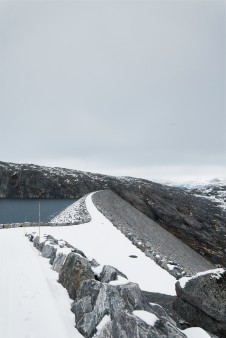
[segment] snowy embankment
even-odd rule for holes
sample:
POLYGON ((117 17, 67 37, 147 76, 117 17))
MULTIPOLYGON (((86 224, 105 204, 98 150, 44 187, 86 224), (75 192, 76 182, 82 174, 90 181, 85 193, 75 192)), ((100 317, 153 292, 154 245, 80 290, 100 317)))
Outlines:
POLYGON ((70 310, 70 299, 65 289, 57 282, 58 274, 54 271, 50 269, 48 261, 44 259, 27 239, 24 235, 24 229, 21 228, 1 230, 0 239, 1 274, 0 279, 0 338, 60 338, 64 337, 71 338, 78 338, 83 336, 74 328, 74 316, 70 310))
MULTIPOLYGON (((154 261, 149 258, 140 250, 116 228, 98 211, 92 201, 92 193, 86 199, 86 206, 91 218, 91 222, 80 225, 63 227, 46 227, 41 230, 57 239, 63 239, 70 243, 70 244, 83 251, 90 260, 93 258, 97 260, 100 265, 112 265, 127 275, 129 281, 138 283, 141 289, 146 291, 155 292, 171 295, 175 295, 175 285, 176 279, 167 272, 158 266, 154 261), (130 255, 137 256, 137 258, 131 258, 130 255)), ((33 227, 31 231, 36 230, 33 227)))
MULTIPOLYGON (((24 228, 1 230, 0 243, 1 270, 0 287, 0 337, 9 338, 60 338, 65 337, 70 338, 83 337, 74 327, 74 316, 70 309, 71 301, 65 289, 57 282, 58 274, 50 268, 48 261, 43 258, 24 235, 24 228)), ((114 266, 127 275, 129 280, 138 283, 141 289, 149 291, 170 294, 175 294, 174 287, 175 279, 146 256, 138 249, 98 211, 92 202, 91 195, 86 198, 86 205, 92 219, 89 223, 81 225, 64 227, 49 227, 41 228, 41 235, 45 233, 52 235, 56 238, 66 240, 71 244, 80 249, 90 258, 95 258, 101 265, 108 264, 114 266), (138 258, 130 258, 131 254, 138 258)), ((188 337, 196 338, 201 336, 204 331, 199 328, 195 328, 186 333, 188 337)), ((38 228, 32 228, 26 230, 38 232, 38 228)))
POLYGON ((56 216, 49 222, 52 224, 59 224, 63 225, 70 224, 80 224, 89 222, 91 219, 89 214, 87 211, 85 203, 86 197, 87 196, 82 197, 82 198, 75 202, 70 205, 56 216))

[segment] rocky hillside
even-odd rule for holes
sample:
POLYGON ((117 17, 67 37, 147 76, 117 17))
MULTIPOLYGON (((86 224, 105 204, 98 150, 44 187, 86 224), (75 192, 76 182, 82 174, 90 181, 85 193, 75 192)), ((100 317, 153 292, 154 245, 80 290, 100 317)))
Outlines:
POLYGON ((187 186, 187 190, 188 189, 194 194, 205 197, 209 199, 218 203, 222 208, 226 210, 226 180, 220 180, 216 179, 203 185, 193 185, 187 186))
POLYGON ((226 243, 226 212, 215 203, 213 201, 196 196, 190 192, 180 188, 170 187, 145 180, 127 177, 116 177, 90 173, 67 169, 42 167, 34 165, 16 164, 0 162, 0 198, 80 198, 90 192, 100 190, 110 189, 147 216, 152 219, 165 228, 212 262, 212 263, 226 265, 226 255, 225 251, 226 243))

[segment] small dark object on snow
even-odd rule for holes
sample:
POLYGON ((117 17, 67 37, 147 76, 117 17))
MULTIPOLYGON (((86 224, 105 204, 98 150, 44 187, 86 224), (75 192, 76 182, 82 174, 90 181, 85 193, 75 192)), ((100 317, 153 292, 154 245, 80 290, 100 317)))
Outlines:
POLYGON ((132 258, 137 258, 139 256, 133 255, 128 256, 132 258))

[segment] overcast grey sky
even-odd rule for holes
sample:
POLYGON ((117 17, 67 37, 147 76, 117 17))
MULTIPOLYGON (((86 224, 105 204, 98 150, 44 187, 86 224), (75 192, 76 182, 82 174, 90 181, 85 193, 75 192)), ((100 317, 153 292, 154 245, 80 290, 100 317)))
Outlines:
POLYGON ((1 127, 0 140, 2 161, 22 162, 61 166, 84 170, 101 172, 142 176, 144 172, 150 173, 152 167, 160 174, 173 168, 191 168, 195 173, 211 167, 216 171, 213 175, 218 175, 218 168, 226 166, 225 53, 225 1, 207 0, 107 1, 9 1, 0 1, 0 105, 1 127))

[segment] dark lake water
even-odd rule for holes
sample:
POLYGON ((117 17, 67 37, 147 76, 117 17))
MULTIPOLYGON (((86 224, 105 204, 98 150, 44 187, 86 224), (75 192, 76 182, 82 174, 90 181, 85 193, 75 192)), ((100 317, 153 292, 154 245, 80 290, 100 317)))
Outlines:
POLYGON ((40 222, 48 222, 56 215, 64 209, 71 204, 77 200, 71 199, 32 199, 28 200, 24 199, 25 200, 15 199, 0 199, 0 224, 8 223, 31 222, 38 222, 39 218, 39 201, 40 203, 40 222))

